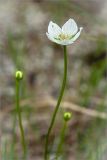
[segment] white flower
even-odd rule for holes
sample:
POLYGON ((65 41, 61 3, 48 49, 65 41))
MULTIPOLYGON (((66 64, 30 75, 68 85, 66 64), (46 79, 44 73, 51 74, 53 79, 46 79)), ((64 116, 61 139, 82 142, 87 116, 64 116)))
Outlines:
POLYGON ((47 37, 52 41, 58 44, 63 45, 68 45, 74 43, 75 40, 79 37, 81 32, 83 28, 81 27, 80 26, 79 31, 76 23, 73 19, 69 19, 62 27, 61 29, 57 24, 56 24, 51 21, 50 22, 48 28, 48 33, 46 33, 47 37))

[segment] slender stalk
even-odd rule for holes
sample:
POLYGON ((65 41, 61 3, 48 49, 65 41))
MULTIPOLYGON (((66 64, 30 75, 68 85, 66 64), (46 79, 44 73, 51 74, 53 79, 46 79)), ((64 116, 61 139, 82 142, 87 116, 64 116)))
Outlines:
POLYGON ((66 84, 67 74, 67 50, 65 45, 64 47, 64 74, 61 88, 57 103, 57 104, 54 111, 51 121, 50 125, 48 129, 48 131, 46 137, 45 148, 44 159, 47 160, 48 158, 48 148, 49 138, 52 128, 54 124, 57 113, 62 99, 64 92, 66 84))
POLYGON ((25 142, 24 131, 22 123, 22 120, 20 106, 20 98, 19 94, 20 88, 20 80, 16 79, 16 109, 18 117, 20 131, 21 133, 21 140, 23 151, 23 157, 25 160, 26 154, 26 146, 25 142))
POLYGON ((14 159, 15 157, 15 145, 16 133, 15 135, 16 123, 17 119, 16 116, 16 112, 14 113, 13 122, 13 137, 11 145, 11 150, 10 159, 14 159))
POLYGON ((57 149, 56 153, 56 157, 55 160, 57 160, 61 152, 61 151, 63 144, 64 139, 67 126, 67 121, 64 121, 64 122, 61 132, 60 139, 57 149))

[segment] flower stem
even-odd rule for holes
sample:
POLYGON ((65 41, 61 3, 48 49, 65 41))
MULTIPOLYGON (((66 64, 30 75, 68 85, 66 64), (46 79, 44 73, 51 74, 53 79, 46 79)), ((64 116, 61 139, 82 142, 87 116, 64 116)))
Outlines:
POLYGON ((21 133, 21 140, 23 151, 23 157, 25 160, 26 154, 26 146, 24 134, 24 131, 22 123, 21 113, 20 106, 20 95, 19 97, 20 93, 19 95, 20 91, 20 80, 16 79, 16 109, 18 117, 20 131, 21 133))
POLYGON ((67 121, 64 121, 64 122, 61 132, 60 139, 57 149, 56 153, 56 157, 55 160, 57 160, 61 152, 62 147, 65 135, 65 133, 67 126, 67 121))
POLYGON ((56 107, 55 108, 51 121, 50 126, 49 125, 48 131, 46 137, 45 148, 44 159, 47 160, 48 158, 48 148, 49 138, 52 128, 54 124, 57 113, 62 99, 64 92, 66 84, 67 74, 67 50, 65 45, 64 47, 64 74, 61 88, 59 96, 56 107))

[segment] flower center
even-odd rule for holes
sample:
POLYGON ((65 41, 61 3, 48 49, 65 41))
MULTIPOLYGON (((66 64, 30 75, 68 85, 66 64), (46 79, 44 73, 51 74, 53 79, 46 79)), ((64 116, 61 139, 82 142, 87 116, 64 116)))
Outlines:
POLYGON ((66 35, 62 33, 57 37, 61 40, 69 39, 71 37, 68 35, 66 35))
POLYGON ((54 38, 57 40, 68 40, 72 38, 74 36, 70 35, 69 35, 62 33, 58 35, 59 36, 54 38))

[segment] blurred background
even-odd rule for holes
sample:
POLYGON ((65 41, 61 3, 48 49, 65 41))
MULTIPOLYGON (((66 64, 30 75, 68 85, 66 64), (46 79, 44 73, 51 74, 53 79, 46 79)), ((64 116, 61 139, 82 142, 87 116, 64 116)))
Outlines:
POLYGON ((63 49, 61 46, 49 41, 46 35, 48 25, 51 20, 61 26, 70 18, 74 18, 79 27, 83 27, 84 28, 80 37, 74 44, 67 47, 68 53, 68 77, 66 89, 63 99, 50 139, 50 146, 52 150, 51 154, 53 154, 59 139, 60 130, 63 123, 63 113, 65 110, 73 113, 72 119, 69 123, 62 152, 62 159, 71 160, 107 160, 107 108, 106 110, 107 104, 107 0, 28 0, 0 0, 0 145, 0 160, 20 160, 22 152, 20 141, 20 130, 19 132, 18 122, 15 122, 15 77, 15 72, 18 68, 24 72, 24 78, 21 85, 21 108, 25 135, 28 148, 28 160, 42 160, 43 158, 45 137, 54 108, 58 97, 61 84, 61 80, 63 75, 63 49), (64 106, 63 102, 66 102, 64 106))

